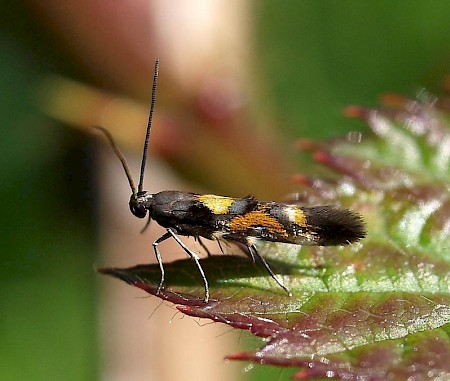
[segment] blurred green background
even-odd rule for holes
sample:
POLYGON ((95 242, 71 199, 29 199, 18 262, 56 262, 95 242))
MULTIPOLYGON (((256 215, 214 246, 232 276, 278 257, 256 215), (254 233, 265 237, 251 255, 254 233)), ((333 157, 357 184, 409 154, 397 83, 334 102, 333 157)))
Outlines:
MULTIPOLYGON (((83 66, 71 59, 41 18, 37 17, 31 2, 1 3, 0 59, 1 183, 2 227, 0 231, 2 273, 0 280, 0 380, 99 380, 96 286, 97 276, 93 269, 96 258, 96 192, 91 169, 93 165, 91 139, 44 116, 39 109, 36 88, 46 74, 56 73, 86 82, 90 77, 83 66)), ((450 5, 448 1, 273 1, 253 1, 250 8, 255 28, 254 42, 260 78, 265 84, 280 134, 292 139, 300 137, 329 137, 365 127, 341 116, 342 108, 349 104, 376 105, 381 92, 395 92, 414 97, 423 86, 432 93, 439 93, 443 81, 450 69, 450 5)), ((291 372, 256 366, 247 376, 256 380, 285 379, 291 372)))

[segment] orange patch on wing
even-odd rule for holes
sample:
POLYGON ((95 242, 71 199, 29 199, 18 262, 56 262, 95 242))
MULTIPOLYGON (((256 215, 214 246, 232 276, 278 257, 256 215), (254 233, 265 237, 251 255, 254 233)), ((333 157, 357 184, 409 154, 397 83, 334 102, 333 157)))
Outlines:
POLYGON ((206 206, 212 213, 216 214, 224 214, 228 213, 230 206, 235 202, 234 198, 227 197, 214 195, 200 195, 198 198, 200 202, 206 206))
POLYGON ((232 230, 237 232, 244 231, 249 228, 256 227, 263 227, 269 232, 273 234, 277 234, 281 236, 287 236, 287 233, 285 229, 282 224, 278 222, 275 218, 271 216, 263 210, 255 210, 240 216, 235 217, 229 222, 228 227, 232 230))

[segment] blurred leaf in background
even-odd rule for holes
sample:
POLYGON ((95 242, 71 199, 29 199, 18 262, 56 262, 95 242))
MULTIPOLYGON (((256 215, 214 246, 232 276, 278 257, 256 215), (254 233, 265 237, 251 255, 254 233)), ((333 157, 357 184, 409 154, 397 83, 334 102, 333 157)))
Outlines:
POLYGON ((450 4, 446 1, 435 1, 431 3, 420 1, 344 1, 285 1, 281 4, 269 0, 255 3, 258 31, 255 42, 264 76, 271 84, 272 94, 282 126, 289 129, 293 137, 329 137, 344 133, 352 127, 360 129, 362 124, 350 122, 341 118, 342 108, 350 104, 375 105, 380 94, 387 92, 396 92, 407 95, 414 95, 424 87, 431 91, 439 91, 444 77, 448 74, 450 63, 450 42, 448 17, 450 13, 450 4))

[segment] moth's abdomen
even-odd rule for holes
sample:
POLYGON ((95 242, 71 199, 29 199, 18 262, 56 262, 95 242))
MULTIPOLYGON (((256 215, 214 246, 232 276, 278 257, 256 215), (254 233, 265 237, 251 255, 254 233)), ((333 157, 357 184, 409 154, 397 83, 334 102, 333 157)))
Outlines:
POLYGON ((332 206, 301 207, 294 204, 270 203, 258 203, 254 209, 241 215, 232 217, 227 225, 230 238, 238 240, 239 236, 248 236, 270 241, 298 244, 327 246, 348 244, 357 241, 365 236, 365 226, 360 216, 350 210, 331 205, 332 206))

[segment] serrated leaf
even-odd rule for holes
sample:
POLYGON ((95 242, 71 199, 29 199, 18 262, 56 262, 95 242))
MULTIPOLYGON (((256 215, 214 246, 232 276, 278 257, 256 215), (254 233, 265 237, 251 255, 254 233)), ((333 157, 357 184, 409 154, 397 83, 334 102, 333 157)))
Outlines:
MULTIPOLYGON (((195 266, 188 260, 165 264, 166 274, 165 287, 158 296, 180 305, 179 309, 187 314, 225 323, 268 339, 264 346, 255 352, 234 354, 227 358, 303 368, 295 378, 335 377, 343 379, 365 379, 369 380, 450 378, 450 283, 450 134, 445 114, 435 105, 404 101, 399 108, 379 110, 352 108, 350 113, 367 121, 374 133, 372 137, 350 134, 348 138, 319 144, 300 145, 310 150, 315 160, 342 175, 319 180, 302 176, 294 177, 299 181, 301 201, 310 204, 340 204, 363 214, 368 227, 368 236, 362 242, 344 247, 300 247, 286 244, 260 243, 258 248, 261 254, 270 261, 275 272, 293 293, 292 297, 287 296, 265 272, 246 258, 220 255, 201 260, 210 284, 211 300, 205 305, 203 284, 195 266)), ((160 277, 159 266, 151 265, 125 269, 109 269, 101 270, 155 295, 160 277)))

